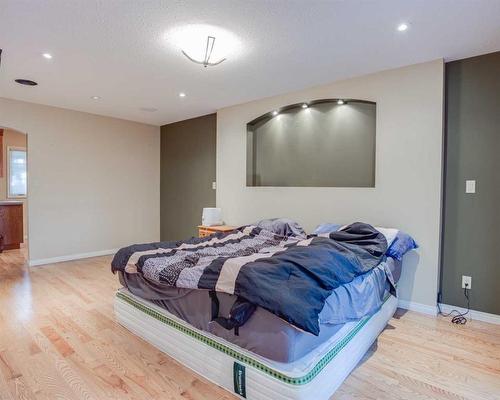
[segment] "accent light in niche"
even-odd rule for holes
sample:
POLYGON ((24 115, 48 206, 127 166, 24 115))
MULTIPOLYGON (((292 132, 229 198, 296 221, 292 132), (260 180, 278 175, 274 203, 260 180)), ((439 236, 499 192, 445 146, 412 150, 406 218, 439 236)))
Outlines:
POLYGON ((407 23, 402 23, 398 25, 397 29, 399 32, 403 32, 407 30, 409 26, 408 25, 407 23))
POLYGON ((278 115, 278 111, 276 110, 275 109, 272 113, 273 117, 274 116, 278 115))
POLYGON ((304 103, 303 105, 302 103, 302 108, 305 109, 309 108, 308 107, 308 104, 304 103))
POLYGON ((345 101, 341 99, 339 99, 338 101, 337 99, 337 104, 340 105, 346 104, 345 103, 345 101))

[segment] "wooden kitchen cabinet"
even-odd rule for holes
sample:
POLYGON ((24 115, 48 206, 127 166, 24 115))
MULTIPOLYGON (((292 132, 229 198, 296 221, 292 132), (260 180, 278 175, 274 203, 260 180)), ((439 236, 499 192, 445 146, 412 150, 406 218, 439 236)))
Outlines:
POLYGON ((0 201, 0 234, 3 238, 3 249, 0 247, 0 251, 2 250, 19 249, 24 237, 23 228, 23 203, 19 201, 0 201))

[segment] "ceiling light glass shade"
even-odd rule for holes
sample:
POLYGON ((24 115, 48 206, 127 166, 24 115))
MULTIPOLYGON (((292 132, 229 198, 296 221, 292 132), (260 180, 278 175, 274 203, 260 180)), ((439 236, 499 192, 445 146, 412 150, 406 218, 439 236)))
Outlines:
POLYGON ((195 62, 205 65, 204 61, 206 60, 207 52, 207 42, 209 46, 209 56, 208 65, 214 65, 218 64, 225 59, 235 59, 240 52, 241 48, 239 39, 232 33, 220 27, 209 25, 194 24, 178 27, 173 29, 166 34, 166 38, 168 42, 183 53, 186 57, 195 62))

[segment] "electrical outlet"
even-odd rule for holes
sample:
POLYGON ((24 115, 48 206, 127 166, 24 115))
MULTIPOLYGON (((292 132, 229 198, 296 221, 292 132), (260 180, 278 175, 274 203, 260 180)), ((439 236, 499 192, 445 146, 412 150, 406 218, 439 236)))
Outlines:
POLYGON ((462 288, 472 289, 471 288, 472 278, 469 276, 462 276, 462 288))

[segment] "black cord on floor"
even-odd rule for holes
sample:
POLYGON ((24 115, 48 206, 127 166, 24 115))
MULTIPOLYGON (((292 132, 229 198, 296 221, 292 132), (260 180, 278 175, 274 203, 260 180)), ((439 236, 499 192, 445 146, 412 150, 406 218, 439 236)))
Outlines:
POLYGON ((464 289, 464 295, 467 300, 467 309, 465 312, 461 312, 455 309, 451 310, 449 313, 445 314, 442 312, 440 306, 438 301, 438 313, 443 316, 446 317, 453 315, 451 322, 454 324, 461 325, 465 325, 468 321, 466 317, 465 316, 469 313, 470 309, 470 300, 467 287, 465 288, 464 289))

